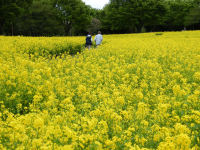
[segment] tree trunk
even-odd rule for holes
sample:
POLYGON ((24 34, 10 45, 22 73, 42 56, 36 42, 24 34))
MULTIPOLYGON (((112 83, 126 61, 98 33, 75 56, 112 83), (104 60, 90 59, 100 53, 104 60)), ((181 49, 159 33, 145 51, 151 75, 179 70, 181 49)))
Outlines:
POLYGON ((66 35, 70 35, 71 27, 71 23, 67 23, 66 21, 65 25, 65 29, 64 27, 65 33, 66 35))
POLYGON ((12 32, 12 37, 14 34, 14 29, 13 22, 11 22, 12 32))
POLYGON ((4 34, 3 33, 3 26, 0 22, 0 35, 4 34))
POLYGON ((141 33, 143 25, 142 27, 142 25, 138 25, 136 26, 137 32, 137 33, 141 33))

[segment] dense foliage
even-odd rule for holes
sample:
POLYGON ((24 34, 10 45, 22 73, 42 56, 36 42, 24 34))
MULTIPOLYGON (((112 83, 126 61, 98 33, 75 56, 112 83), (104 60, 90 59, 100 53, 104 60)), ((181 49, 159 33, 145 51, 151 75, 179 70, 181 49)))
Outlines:
POLYGON ((110 4, 105 7, 103 11, 103 20, 102 18, 103 25, 102 29, 109 33, 123 33, 153 31, 165 31, 169 30, 176 31, 174 30, 193 29, 200 29, 200 5, 199 0, 110 0, 110 4))
POLYGON ((200 29, 200 0, 112 0, 101 10, 94 9, 89 6, 85 5, 85 3, 80 0, 8 0, 0 0, 0 34, 9 35, 18 35, 41 36, 66 35, 85 35, 87 31, 95 33, 99 30, 101 30, 105 33, 129 33, 151 31, 172 31, 190 29, 200 29))
POLYGON ((61 52, 63 48, 70 44, 74 46, 82 45, 85 37, 0 37, 0 127, 0 149, 33 150, 37 149, 56 150, 84 149, 95 150, 105 149, 130 150, 196 150, 200 149, 200 50, 200 31, 192 32, 185 32, 173 32, 138 34, 114 35, 104 36, 104 43, 97 49, 85 50, 80 54, 73 56, 64 53, 58 57, 48 57, 51 53, 57 51, 61 52))

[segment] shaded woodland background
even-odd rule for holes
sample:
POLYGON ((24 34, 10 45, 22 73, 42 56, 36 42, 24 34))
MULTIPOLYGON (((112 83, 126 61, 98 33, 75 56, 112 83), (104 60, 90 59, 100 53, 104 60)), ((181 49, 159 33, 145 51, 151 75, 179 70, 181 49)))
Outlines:
POLYGON ((0 35, 13 35, 36 36, 49 36, 84 35, 88 32, 92 32, 94 34, 100 29, 104 34, 127 33, 156 32, 154 31, 169 31, 192 30, 200 30, 200 0, 112 0, 101 10, 92 8, 80 0, 0 0, 0 35))

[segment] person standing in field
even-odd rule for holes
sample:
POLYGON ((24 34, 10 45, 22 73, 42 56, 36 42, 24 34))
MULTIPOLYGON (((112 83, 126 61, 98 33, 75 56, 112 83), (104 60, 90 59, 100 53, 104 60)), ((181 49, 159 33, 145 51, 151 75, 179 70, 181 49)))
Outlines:
POLYGON ((87 36, 86 37, 86 45, 85 45, 89 50, 91 48, 92 44, 92 37, 90 33, 88 32, 87 36))
POLYGON ((103 36, 101 35, 101 31, 98 31, 98 34, 96 35, 94 40, 96 44, 96 48, 97 47, 101 44, 103 40, 103 36))

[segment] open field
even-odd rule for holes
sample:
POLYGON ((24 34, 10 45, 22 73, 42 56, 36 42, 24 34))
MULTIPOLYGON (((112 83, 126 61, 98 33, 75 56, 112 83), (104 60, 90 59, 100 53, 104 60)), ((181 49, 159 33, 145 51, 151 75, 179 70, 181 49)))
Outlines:
POLYGON ((82 50, 84 43, 85 37, 0 37, 0 145, 0 149, 34 150, 38 149, 55 150, 85 149, 98 150, 102 149, 149 150, 200 150, 200 31, 185 31, 183 32, 149 33, 142 34, 104 35, 104 43, 98 49, 82 50), (77 48, 80 54, 75 55, 77 48))

